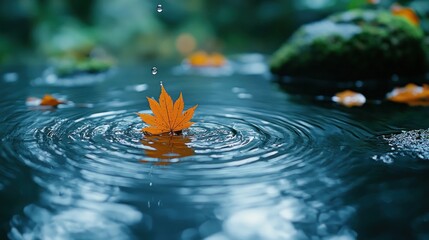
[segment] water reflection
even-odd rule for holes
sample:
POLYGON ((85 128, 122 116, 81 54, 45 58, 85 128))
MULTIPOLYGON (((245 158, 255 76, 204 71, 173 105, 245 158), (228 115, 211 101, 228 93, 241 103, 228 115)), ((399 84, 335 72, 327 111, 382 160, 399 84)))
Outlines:
POLYGON ((130 230, 131 226, 141 221, 143 217, 141 213, 132 208, 125 205, 110 203, 103 203, 95 204, 81 201, 72 206, 62 206, 51 203, 47 206, 40 204, 30 204, 23 209, 23 214, 14 216, 11 221, 12 228, 8 236, 9 239, 110 239, 135 239, 130 230))
MULTIPOLYGON (((187 145, 192 141, 189 137, 184 135, 163 135, 161 136, 146 136, 140 141, 145 147, 145 155, 150 158, 158 159, 158 161, 153 163, 156 165, 167 165, 173 162, 169 160, 186 157, 194 155, 194 150, 187 145)), ((149 160, 140 160, 144 163, 153 162, 149 160)))
POLYGON ((351 240, 356 239, 357 234, 352 230, 343 224, 352 216, 355 211, 354 207, 344 207, 334 211, 328 209, 319 202, 307 202, 290 196, 284 198, 279 203, 269 206, 237 210, 230 213, 226 213, 227 216, 222 226, 222 231, 212 235, 210 239, 264 239, 268 240, 287 239, 338 239, 351 240))

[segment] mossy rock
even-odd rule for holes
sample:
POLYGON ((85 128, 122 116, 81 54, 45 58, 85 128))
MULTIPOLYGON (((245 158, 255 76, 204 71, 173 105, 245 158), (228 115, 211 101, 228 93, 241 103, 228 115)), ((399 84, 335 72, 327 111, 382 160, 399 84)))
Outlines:
POLYGON ((424 35, 421 29, 402 17, 394 16, 389 12, 372 10, 354 10, 336 14, 324 20, 302 26, 279 50, 275 52, 270 63, 270 70, 275 74, 283 76, 299 77, 338 81, 347 81, 373 79, 390 79, 393 75, 404 76, 412 76, 421 75, 426 72, 426 59, 424 43, 424 35))
POLYGON ((109 59, 104 59, 89 58, 85 59, 78 59, 80 60, 72 59, 67 59, 57 60, 54 64, 54 69, 56 74, 60 77, 67 77, 75 75, 84 74, 95 74, 104 72, 109 70, 113 66, 113 62, 109 59))

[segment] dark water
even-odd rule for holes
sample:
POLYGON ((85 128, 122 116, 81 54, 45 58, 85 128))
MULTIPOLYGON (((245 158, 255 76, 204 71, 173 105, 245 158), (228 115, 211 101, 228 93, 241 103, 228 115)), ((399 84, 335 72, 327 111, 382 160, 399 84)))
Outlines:
POLYGON ((425 154, 413 154, 411 150, 392 147, 383 135, 397 134, 404 130, 428 128, 429 109, 408 107, 386 103, 350 109, 327 102, 318 102, 309 97, 291 95, 264 75, 238 73, 226 76, 177 75, 170 65, 157 65, 158 74, 151 75, 152 63, 138 66, 120 67, 104 79, 85 86, 62 86, 42 85, 40 80, 34 81, 43 71, 39 68, 5 68, 2 73, 14 71, 19 75, 17 81, 2 80, 0 84, 1 134, 0 159, 0 214, 1 238, 18 239, 205 239, 213 240, 234 239, 429 239, 429 160, 425 154), (194 119, 195 125, 178 137, 144 137, 140 130, 144 125, 135 112, 149 112, 146 96, 158 97, 160 80, 174 99, 183 91, 186 108, 198 104, 194 119), (73 102, 54 110, 26 106, 26 97, 40 97, 46 93, 56 94, 73 102))

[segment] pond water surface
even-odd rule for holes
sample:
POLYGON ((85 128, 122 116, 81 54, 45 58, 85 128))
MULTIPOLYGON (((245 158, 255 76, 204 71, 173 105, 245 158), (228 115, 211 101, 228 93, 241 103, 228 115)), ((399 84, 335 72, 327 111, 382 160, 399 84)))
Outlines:
POLYGON ((175 74, 172 65, 157 65, 158 74, 151 74, 153 64, 143 64, 139 66, 119 67, 104 80, 77 87, 44 85, 34 80, 42 75, 42 68, 8 67, 1 73, 14 72, 18 74, 16 81, 5 78, 0 80, 0 134, 0 213, 1 239, 208 239, 212 240, 237 239, 429 239, 429 160, 425 154, 414 154, 404 149, 392 147, 383 135, 397 134, 404 130, 428 128, 429 109, 414 108, 388 103, 348 109, 330 102, 316 102, 314 98, 290 94, 264 74, 237 74, 213 76, 175 74), (175 100, 182 91, 187 108, 199 104, 192 121, 196 123, 181 136, 169 137, 145 137, 140 131, 145 125, 135 113, 150 113, 146 96, 158 98, 160 80, 175 100), (47 92, 74 102, 55 109, 25 106, 27 97, 42 97, 47 92))

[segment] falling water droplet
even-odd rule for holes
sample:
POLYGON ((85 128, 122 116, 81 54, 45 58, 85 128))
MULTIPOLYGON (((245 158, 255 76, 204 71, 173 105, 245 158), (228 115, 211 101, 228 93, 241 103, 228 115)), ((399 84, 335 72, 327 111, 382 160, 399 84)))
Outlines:
POLYGON ((157 7, 157 12, 159 13, 163 11, 162 5, 160 4, 158 4, 157 7))
POLYGON ((152 74, 155 75, 159 72, 158 71, 156 67, 152 67, 152 74))

